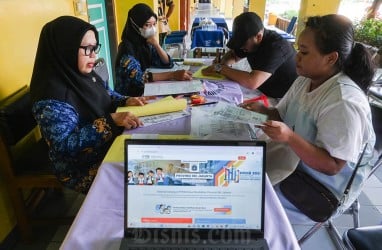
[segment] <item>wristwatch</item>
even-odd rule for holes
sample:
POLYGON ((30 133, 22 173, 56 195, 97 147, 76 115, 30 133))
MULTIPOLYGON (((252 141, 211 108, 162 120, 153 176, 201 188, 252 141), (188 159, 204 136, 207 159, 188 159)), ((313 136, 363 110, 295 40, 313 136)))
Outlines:
POLYGON ((215 72, 220 74, 222 69, 222 64, 214 64, 214 68, 215 72))
POLYGON ((144 78, 146 82, 153 82, 153 76, 152 72, 146 71, 144 74, 144 78))

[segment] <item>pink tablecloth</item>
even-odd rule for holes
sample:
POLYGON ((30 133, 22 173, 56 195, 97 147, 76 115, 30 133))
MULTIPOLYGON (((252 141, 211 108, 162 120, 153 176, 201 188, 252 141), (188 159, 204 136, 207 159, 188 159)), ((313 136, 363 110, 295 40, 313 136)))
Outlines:
MULTIPOLYGON (((89 192, 68 233, 60 249, 70 250, 74 249, 89 250, 103 249, 108 250, 119 249, 120 244, 123 236, 124 214, 124 174, 123 163, 104 163, 101 166, 89 192)), ((268 178, 266 182, 265 205, 265 237, 269 243, 270 249, 280 250, 299 249, 298 243, 294 233, 280 202, 273 189, 268 178)), ((243 95, 239 85, 231 82, 212 82, 205 82, 206 90, 206 95, 209 101, 214 100, 222 101, 222 100, 237 104, 243 101, 243 95)), ((171 121, 171 126, 168 124, 161 124, 125 131, 125 133, 138 134, 190 134, 190 117, 186 117, 171 121)))
MULTIPOLYGON (((119 249, 120 244, 123 236, 124 206, 124 200, 123 195, 124 191, 123 176, 124 174, 123 163, 103 163, 101 166, 94 182, 63 243, 60 249, 68 250, 79 249, 84 250, 88 249, 90 250, 103 249, 108 250, 119 249)), ((265 216, 265 236, 271 249, 277 250, 300 249, 298 245, 297 240, 291 226, 281 205, 267 177, 266 185, 265 216)))

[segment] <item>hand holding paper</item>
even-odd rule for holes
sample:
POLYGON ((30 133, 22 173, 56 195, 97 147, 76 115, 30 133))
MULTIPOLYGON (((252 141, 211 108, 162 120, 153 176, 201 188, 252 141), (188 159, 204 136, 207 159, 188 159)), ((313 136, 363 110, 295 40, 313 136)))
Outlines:
POLYGON ((147 104, 144 106, 135 106, 119 107, 116 112, 124 112, 128 111, 139 117, 144 116, 166 113, 171 112, 180 111, 186 108, 187 106, 187 100, 182 98, 183 99, 174 99, 173 97, 169 96, 167 97, 162 99, 158 101, 147 104))
POLYGON ((267 121, 267 115, 266 115, 252 111, 247 110, 240 107, 235 106, 228 103, 223 102, 219 102, 212 110, 213 114, 219 118, 240 123, 246 123, 258 125, 262 125, 263 123, 267 121))

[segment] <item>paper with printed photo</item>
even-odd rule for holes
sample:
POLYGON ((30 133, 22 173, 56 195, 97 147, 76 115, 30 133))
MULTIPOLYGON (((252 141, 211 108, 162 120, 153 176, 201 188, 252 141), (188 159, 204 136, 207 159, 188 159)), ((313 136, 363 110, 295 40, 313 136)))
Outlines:
POLYGON ((140 119, 143 123, 145 127, 161 123, 166 122, 184 117, 189 116, 190 114, 190 112, 186 111, 180 111, 178 112, 174 112, 161 114, 148 116, 140 117, 140 119))
POLYGON ((212 113, 207 109, 192 109, 191 122, 191 136, 195 138, 199 138, 211 140, 251 140, 256 138, 251 129, 249 129, 248 124, 234 122, 221 119, 216 119, 212 113))
POLYGON ((218 119, 222 119, 239 123, 245 123, 257 125, 262 125, 267 119, 267 115, 252 111, 224 102, 220 102, 214 106, 210 112, 218 119))

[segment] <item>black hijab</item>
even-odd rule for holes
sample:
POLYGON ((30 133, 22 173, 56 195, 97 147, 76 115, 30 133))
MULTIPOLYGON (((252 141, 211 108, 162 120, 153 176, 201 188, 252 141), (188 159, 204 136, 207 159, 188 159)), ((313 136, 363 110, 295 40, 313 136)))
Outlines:
POLYGON ((103 85, 102 79, 94 72, 85 75, 81 73, 78 68, 78 53, 83 37, 87 31, 92 30, 95 34, 98 44, 98 32, 94 26, 78 18, 70 16, 61 16, 46 24, 41 30, 30 87, 32 100, 33 103, 42 100, 53 99, 67 103, 74 107, 82 119, 88 121, 92 121, 98 118, 108 116, 110 112, 114 112, 116 107, 112 105, 111 98, 103 85))
POLYGON ((116 60, 116 67, 118 67, 122 56, 125 54, 133 55, 140 63, 143 71, 150 67, 151 61, 152 56, 150 52, 150 48, 145 39, 140 34, 139 28, 142 28, 147 21, 153 16, 157 20, 157 15, 153 11, 148 5, 141 3, 135 5, 129 10, 128 15, 124 29, 122 33, 121 40, 122 40, 118 48, 118 52, 116 60))

